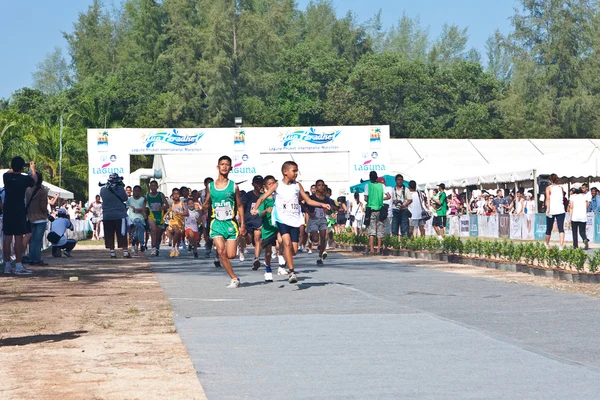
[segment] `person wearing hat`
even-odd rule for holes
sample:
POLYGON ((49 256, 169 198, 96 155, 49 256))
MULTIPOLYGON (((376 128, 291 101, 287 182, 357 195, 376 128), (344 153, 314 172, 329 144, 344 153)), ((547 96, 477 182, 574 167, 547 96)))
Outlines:
POLYGON ((114 173, 109 176, 108 182, 100 189, 100 195, 102 200, 103 214, 103 220, 105 247, 110 250, 110 258, 117 258, 115 247, 115 236, 116 234, 118 247, 123 249, 123 258, 132 258, 128 250, 127 229, 127 209, 124 203, 128 198, 121 178, 118 174, 114 173))
POLYGON ((71 252, 77 244, 76 240, 67 238, 65 234, 67 230, 75 230, 70 220, 66 208, 60 207, 57 213, 57 218, 52 222, 50 230, 60 237, 60 238, 57 242, 52 244, 52 255, 55 257, 61 257, 61 253, 68 257, 71 257, 71 252))
POLYGON ((253 177, 252 182, 253 190, 247 193, 242 197, 242 201, 245 212, 246 235, 240 235, 240 240, 239 257, 240 261, 244 261, 245 258, 244 253, 246 249, 247 243, 254 243, 254 251, 253 270, 257 270, 260 268, 261 238, 262 219, 260 215, 252 215, 251 212, 258 200, 262 194, 262 190, 264 183, 263 177, 260 174, 253 177))
POLYGON ((385 218, 380 218, 380 213, 384 205, 384 200, 389 200, 389 194, 384 197, 384 185, 379 182, 377 172, 372 170, 369 175, 369 181, 365 186, 364 191, 364 195, 366 203, 366 209, 365 224, 367 227, 367 233, 369 237, 369 247, 365 252, 365 256, 374 253, 374 242, 376 236, 377 238, 377 252, 382 253, 382 241, 384 236, 385 224, 384 225, 385 218))
POLYGON ((438 184, 439 195, 437 198, 433 198, 432 200, 436 207, 435 215, 432 222, 434 230, 438 236, 441 240, 445 235, 445 231, 447 211, 448 206, 444 183, 438 184))

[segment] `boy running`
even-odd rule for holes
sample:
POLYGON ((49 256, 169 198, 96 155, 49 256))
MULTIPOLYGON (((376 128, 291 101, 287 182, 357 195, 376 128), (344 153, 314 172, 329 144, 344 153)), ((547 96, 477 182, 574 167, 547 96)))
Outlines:
POLYGON ((330 205, 317 202, 309 198, 305 193, 301 184, 296 181, 298 174, 298 165, 292 161, 287 161, 282 166, 283 179, 281 183, 275 182, 271 188, 265 193, 258 200, 252 212, 254 215, 258 214, 258 208, 265 200, 274 194, 274 217, 278 230, 282 237, 284 257, 289 268, 289 283, 297 283, 297 277, 294 269, 293 258, 297 253, 300 232, 299 228, 303 223, 299 198, 300 196, 310 206, 330 209, 330 205))
MULTIPOLYGON (((323 260, 327 258, 326 248, 327 244, 328 226, 328 217, 323 208, 308 206, 308 212, 309 216, 308 221, 308 232, 311 237, 312 243, 318 243, 319 257, 316 263, 319 267, 323 265, 323 260)), ((309 198, 316 202, 333 206, 330 198, 326 196, 325 188, 325 184, 323 180, 317 180, 315 185, 316 187, 316 193, 309 198)))
POLYGON ((240 261, 243 261, 245 249, 249 238, 254 244, 254 252, 253 269, 256 270, 260 267, 260 255, 261 249, 260 245, 261 241, 261 231, 262 221, 260 216, 252 215, 251 211, 254 205, 262 193, 261 192, 264 183, 263 176, 257 175, 253 177, 252 184, 253 190, 247 193, 243 196, 242 200, 246 214, 245 219, 247 234, 248 235, 240 236, 240 261))
POLYGON ((130 236, 132 239, 133 255, 138 256, 138 245, 143 253, 145 250, 144 242, 145 230, 145 221, 144 214, 146 207, 146 199, 141 196, 141 187, 137 185, 133 187, 133 193, 132 197, 129 197, 126 203, 128 207, 128 214, 130 222, 130 236))
POLYGON ((234 182, 229 180, 228 176, 232 169, 232 162, 230 157, 226 156, 219 157, 217 168, 218 168, 219 175, 216 181, 210 183, 207 188, 206 199, 203 208, 205 211, 212 207, 212 216, 210 224, 210 236, 216 249, 221 265, 224 267, 231 279, 231 283, 226 287, 231 288, 238 288, 240 285, 240 281, 233 271, 230 260, 236 257, 238 233, 245 236, 246 232, 244 221, 244 210, 238 186, 234 182), (235 220, 236 216, 235 210, 236 206, 240 225, 239 229, 235 220))
POLYGON ((198 259, 198 251, 197 249, 200 237, 199 232, 200 212, 195 209, 195 203, 194 199, 190 198, 187 202, 188 209, 189 215, 185 217, 185 236, 193 250, 193 254, 194 258, 198 259))
MULTIPOLYGON (((262 238, 261 246, 265 251, 265 263, 266 271, 264 276, 265 278, 265 282, 273 282, 273 277, 271 267, 271 263, 273 252, 273 246, 278 246, 278 232, 277 227, 273 224, 272 215, 274 203, 273 196, 265 199, 258 209, 259 215, 262 219, 261 240, 262 238)), ((270 175, 264 178, 265 191, 268 191, 276 182, 275 178, 270 175)), ((288 275, 287 271, 280 266, 278 271, 279 275, 288 275)), ((252 270, 258 270, 258 267, 254 266, 252 270)))
POLYGON ((151 240, 152 246, 151 255, 158 256, 159 252, 163 226, 164 222, 165 211, 169 209, 168 201, 163 193, 158 191, 158 182, 154 180, 149 183, 150 191, 146 196, 146 202, 148 210, 148 220, 151 232, 151 240))
POLYGON ((172 247, 170 254, 170 257, 179 257, 179 246, 185 227, 185 217, 190 215, 185 203, 180 198, 180 190, 175 187, 172 191, 172 203, 168 213, 170 216, 169 223, 167 231, 172 247))

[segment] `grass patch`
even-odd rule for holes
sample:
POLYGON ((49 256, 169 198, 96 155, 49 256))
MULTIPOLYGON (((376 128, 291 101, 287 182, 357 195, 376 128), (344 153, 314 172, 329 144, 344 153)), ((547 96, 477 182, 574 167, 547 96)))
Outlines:
POLYGON ((127 313, 132 314, 139 314, 140 312, 140 310, 134 307, 131 307, 127 312, 127 313))

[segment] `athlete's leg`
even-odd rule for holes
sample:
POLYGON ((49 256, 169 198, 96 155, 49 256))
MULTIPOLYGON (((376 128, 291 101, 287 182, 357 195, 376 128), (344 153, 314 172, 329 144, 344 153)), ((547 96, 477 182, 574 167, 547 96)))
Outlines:
MULTIPOLYGON (((288 269, 292 272, 294 271, 293 260, 294 252, 290 234, 288 233, 287 233, 283 235, 282 234, 283 254, 286 262, 288 266, 288 269)), ((297 248, 297 242, 296 244, 296 250, 297 248)))
POLYGON ((318 231, 319 249, 319 258, 322 258, 326 248, 327 240, 327 229, 323 230, 318 231))
POLYGON ((253 238, 254 240, 254 254, 255 258, 259 258, 260 257, 261 249, 261 237, 262 233, 260 228, 254 230, 253 238))
POLYGON ((229 255, 233 251, 233 258, 235 257, 236 249, 236 240, 230 240, 226 242, 223 237, 213 237, 213 244, 216 249, 217 255, 219 258, 222 268, 223 266, 231 279, 238 279, 234 272, 231 263, 229 255))

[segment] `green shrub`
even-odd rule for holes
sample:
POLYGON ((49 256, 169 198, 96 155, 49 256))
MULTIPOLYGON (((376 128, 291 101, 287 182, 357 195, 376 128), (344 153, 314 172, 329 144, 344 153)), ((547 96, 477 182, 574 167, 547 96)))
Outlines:
POLYGON ((589 261, 589 268, 590 272, 594 273, 598 272, 598 268, 600 265, 600 249, 594 251, 592 255, 588 257, 589 261))

